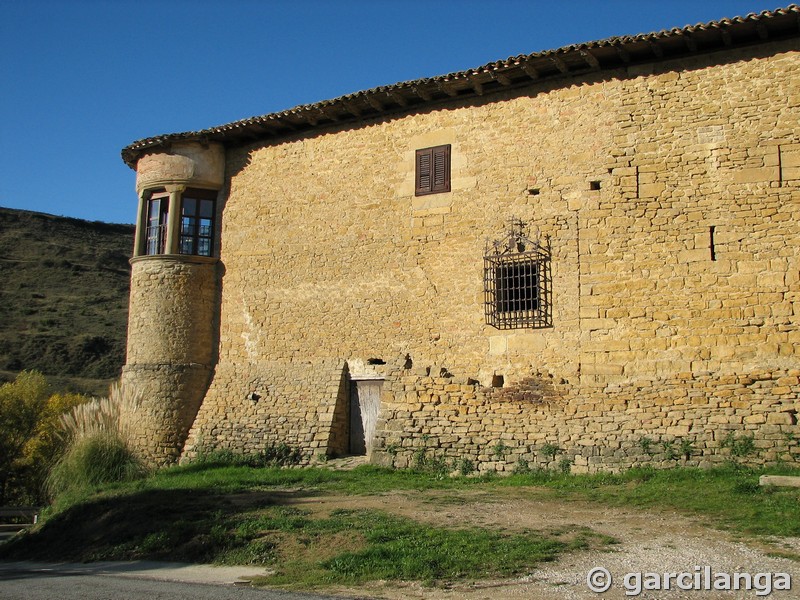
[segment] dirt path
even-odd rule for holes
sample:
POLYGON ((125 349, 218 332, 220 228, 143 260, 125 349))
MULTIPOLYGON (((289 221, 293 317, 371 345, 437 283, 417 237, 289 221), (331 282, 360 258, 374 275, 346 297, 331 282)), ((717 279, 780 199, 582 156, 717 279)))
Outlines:
MULTIPOLYGON (((624 575, 633 572, 689 572, 694 577, 696 566, 709 566, 712 573, 788 573, 792 578, 793 591, 774 591, 770 598, 800 598, 800 562, 768 555, 782 550, 800 553, 800 538, 758 542, 737 540, 734 536, 709 528, 697 520, 667 512, 605 507, 580 501, 555 501, 551 495, 524 488, 511 488, 479 493, 463 491, 397 492, 368 496, 328 496, 308 497, 293 505, 322 514, 341 508, 382 510, 432 524, 452 526, 480 526, 511 531, 529 529, 537 530, 584 526, 617 539, 620 543, 607 550, 565 554, 558 562, 540 564, 529 576, 511 580, 460 583, 446 589, 425 587, 417 583, 378 582, 356 589, 337 588, 336 593, 392 599, 465 600, 496 599, 567 600, 631 598, 625 593, 637 583, 633 579, 627 588, 623 585, 624 575), (593 567, 604 567, 613 575, 613 586, 601 596, 587 588, 587 575, 593 567)), ((728 593, 717 591, 682 591, 673 581, 671 591, 645 591, 634 597, 661 600, 727 598, 754 598, 757 587, 749 592, 728 593)))

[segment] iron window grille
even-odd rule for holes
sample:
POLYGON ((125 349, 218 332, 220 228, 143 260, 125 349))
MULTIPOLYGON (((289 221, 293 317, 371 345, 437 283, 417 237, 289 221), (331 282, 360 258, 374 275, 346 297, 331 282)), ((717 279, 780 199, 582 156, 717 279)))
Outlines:
POLYGON ((533 240, 525 234, 526 223, 514 218, 505 238, 487 244, 484 260, 484 303, 486 323, 498 329, 541 328, 552 326, 550 257, 549 239, 542 240, 539 234, 533 240))

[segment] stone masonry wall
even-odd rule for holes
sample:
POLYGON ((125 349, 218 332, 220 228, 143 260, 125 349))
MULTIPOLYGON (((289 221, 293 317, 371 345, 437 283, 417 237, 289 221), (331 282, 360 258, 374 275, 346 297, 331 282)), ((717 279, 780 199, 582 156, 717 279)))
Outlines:
POLYGON ((278 440, 299 445, 310 455, 342 449, 342 404, 346 403, 347 365, 374 359, 387 362, 375 461, 409 464, 418 449, 452 459, 468 458, 485 468, 508 469, 520 459, 532 461, 567 461, 576 469, 620 468, 655 456, 658 460, 691 446, 688 462, 710 464, 727 456, 735 442, 754 436, 749 460, 796 459, 800 330, 800 128, 798 41, 787 41, 666 63, 600 72, 471 100, 457 100, 421 111, 239 149, 227 149, 228 195, 222 217, 221 259, 224 269, 218 367, 191 433, 188 452, 200 445, 251 451, 278 440), (483 323, 483 257, 486 240, 500 238, 514 216, 549 238, 552 255, 552 328, 499 331, 483 323), (452 192, 414 197, 414 150, 451 143, 452 192))
POLYGON ((344 364, 336 359, 293 363, 280 362, 270 365, 269 378, 245 369, 235 369, 231 372, 217 371, 217 378, 225 377, 233 381, 246 381, 246 393, 230 398, 225 405, 206 406, 198 417, 191 437, 187 440, 184 456, 189 459, 206 450, 232 450, 244 453, 255 453, 267 447, 282 444, 305 449, 307 459, 319 454, 325 454, 330 447, 342 454, 347 450, 341 438, 345 394, 344 364))
POLYGON ((397 468, 437 462, 455 471, 469 464, 468 470, 509 472, 536 468, 567 469, 577 473, 644 465, 667 467, 676 465, 711 466, 731 459, 752 464, 781 461, 794 463, 800 456, 797 421, 800 370, 764 371, 718 377, 709 374, 677 373, 669 379, 629 381, 625 385, 611 384, 584 394, 565 380, 537 373, 508 388, 488 388, 433 373, 427 369, 397 370, 383 399, 383 413, 372 461, 397 468))
POLYGON ((217 266, 214 261, 190 257, 152 256, 133 260, 129 316, 127 361, 121 379, 142 393, 142 404, 135 413, 123 415, 123 421, 135 447, 148 462, 161 465, 174 462, 179 458, 186 439, 209 385, 216 360, 219 300, 217 266))

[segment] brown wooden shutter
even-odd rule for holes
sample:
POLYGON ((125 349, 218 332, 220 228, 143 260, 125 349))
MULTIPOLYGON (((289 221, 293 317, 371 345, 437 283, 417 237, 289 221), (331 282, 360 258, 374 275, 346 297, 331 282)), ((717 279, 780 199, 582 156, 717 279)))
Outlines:
POLYGON ((432 149, 433 153, 433 162, 432 193, 443 192, 450 192, 450 145, 437 147, 432 149))
POLYGON ((417 150, 416 156, 415 196, 450 191, 450 144, 441 146, 417 150))
POLYGON ((432 174, 433 152, 432 148, 416 150, 416 172, 415 195, 428 194, 432 192, 432 174))

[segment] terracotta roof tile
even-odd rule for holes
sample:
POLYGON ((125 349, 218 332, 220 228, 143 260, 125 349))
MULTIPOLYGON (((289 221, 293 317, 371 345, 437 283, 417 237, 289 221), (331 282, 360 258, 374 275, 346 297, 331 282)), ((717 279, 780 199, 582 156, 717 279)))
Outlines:
POLYGON ((207 140, 235 144, 309 130, 334 123, 353 121, 417 108, 428 104, 439 103, 529 84, 539 80, 571 77, 598 70, 618 68, 633 64, 662 60, 790 37, 800 37, 800 7, 793 4, 780 9, 639 35, 614 37, 525 55, 517 55, 472 69, 378 87, 266 115, 253 117, 202 130, 161 135, 136 141, 122 150, 122 159, 133 169, 142 155, 167 146, 172 142, 186 140, 207 140))

